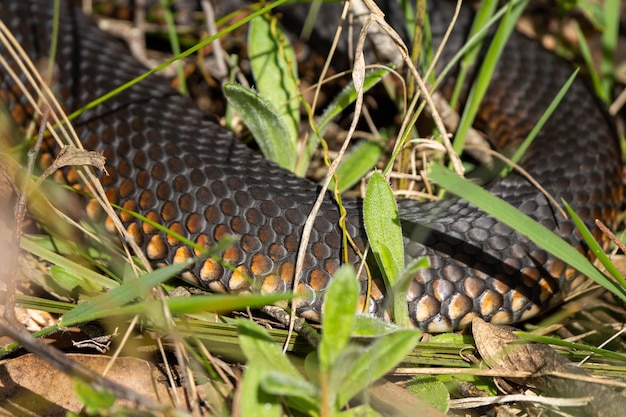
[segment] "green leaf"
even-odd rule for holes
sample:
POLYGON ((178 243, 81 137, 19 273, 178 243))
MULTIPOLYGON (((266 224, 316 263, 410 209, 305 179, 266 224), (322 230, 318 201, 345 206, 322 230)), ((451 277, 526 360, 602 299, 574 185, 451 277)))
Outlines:
POLYGON ((297 386, 305 386, 310 385, 290 362, 279 347, 262 327, 248 320, 237 319, 238 337, 240 346, 248 360, 246 373, 244 377, 244 385, 245 389, 242 393, 242 397, 252 396, 252 398, 242 398, 242 416, 270 415, 274 416, 278 406, 277 396, 266 391, 262 387, 262 381, 266 380, 270 374, 279 375, 281 380, 289 380, 297 386), (271 414, 254 414, 264 410, 271 414))
POLYGON ((366 338, 370 337, 373 338, 380 337, 394 332, 400 329, 399 325, 368 315, 357 315, 352 334, 353 337, 366 338))
POLYGON ((401 274, 396 281, 393 291, 393 306, 394 318, 397 324, 402 327, 411 327, 412 323, 410 317, 408 309, 407 298, 409 287, 419 269, 429 268, 430 264, 429 259, 424 257, 422 258, 414 259, 401 274))
POLYGON ((618 285, 607 277, 589 262, 589 260, 563 239, 503 200, 491 194, 477 185, 458 176, 449 170, 441 166, 433 165, 427 175, 429 179, 437 183, 453 194, 467 200, 495 218, 527 237, 534 243, 608 289, 622 299, 626 301, 626 289, 618 285))
POLYGON ((421 332, 413 329, 403 329, 382 338, 373 343, 358 359, 351 371, 342 382, 338 394, 338 405, 344 405, 356 394, 384 375, 401 361, 413 348, 418 342, 421 332))
MULTIPOLYGON (((367 140, 359 143, 353 147, 350 153, 345 156, 339 165, 335 174, 338 179, 338 189, 341 194, 353 186, 375 167, 381 156, 384 150, 383 146, 380 142, 367 140)), ((334 189, 335 182, 334 180, 329 184, 329 189, 334 189)))
POLYGON ((61 317, 59 321, 59 326, 64 327, 68 327, 107 316, 114 312, 132 300, 140 298, 144 298, 153 287, 175 276, 198 261, 198 258, 191 258, 183 262, 167 266, 156 270, 137 279, 130 280, 106 293, 94 297, 78 305, 71 311, 61 317))
POLYGON ((115 395, 105 390, 95 390, 90 384, 74 378, 73 383, 74 391, 80 400, 85 406, 88 415, 99 415, 101 411, 109 410, 114 404, 116 400, 115 395))
MULTIPOLYGON (((388 293, 393 289, 400 274, 404 269, 404 250, 401 227, 396 202, 391 188, 382 174, 375 172, 369 180, 363 205, 364 222, 366 231, 372 250, 383 275, 388 293)), ((406 311, 406 302, 404 308, 406 311)))
POLYGON ((426 375, 416 375, 407 385, 406 390, 416 397, 421 399, 429 403, 443 413, 447 413, 450 399, 447 387, 435 377, 426 375))
POLYGON ((289 131, 285 125, 283 118, 276 108, 265 98, 253 90, 237 84, 230 83, 224 85, 224 93, 229 103, 238 113, 256 140, 264 156, 269 160, 288 170, 293 171, 295 167, 296 155, 295 143, 289 138, 289 131))
POLYGON ((285 398, 288 404, 295 409, 308 414, 312 415, 319 409, 319 393, 317 387, 302 378, 293 378, 282 373, 276 372, 270 370, 264 377, 261 383, 262 388, 267 392, 274 395, 285 398))
POLYGON ((330 370, 334 365, 336 359, 349 342, 357 311, 359 294, 356 273, 351 265, 345 265, 336 272, 326 294, 322 315, 322 336, 319 348, 319 356, 321 368, 326 371, 330 370))
POLYGON ((287 139, 292 141, 294 151, 298 137, 298 128, 300 120, 297 79, 297 63, 293 48, 279 26, 276 17, 264 15, 251 20, 249 28, 248 49, 252 71, 258 91, 263 97, 276 106, 288 133, 287 139))
POLYGON ((293 378, 302 378, 301 375, 285 356, 280 348, 262 327, 248 320, 238 319, 237 323, 240 345, 250 364, 255 363, 263 365, 265 372, 274 371, 284 374, 293 378))
POLYGON ((267 373, 267 368, 262 362, 252 362, 247 364, 241 385, 240 405, 240 412, 242 417, 281 417, 283 414, 281 405, 278 397, 265 391, 261 385, 267 373))

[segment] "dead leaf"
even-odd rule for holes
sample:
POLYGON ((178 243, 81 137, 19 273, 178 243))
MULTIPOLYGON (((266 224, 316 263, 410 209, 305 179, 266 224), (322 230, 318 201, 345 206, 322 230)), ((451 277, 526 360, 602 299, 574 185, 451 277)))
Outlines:
MULTIPOLYGON (((8 416, 43 416, 47 417, 58 416, 65 416, 68 410, 77 414, 83 407, 74 394, 72 379, 36 356, 28 354, 17 358, 3 361, 0 365, 0 414, 8 416)), ((171 405, 172 395, 161 377, 162 374, 146 361, 135 358, 117 358, 107 377, 141 394, 167 405, 171 405)), ((72 359, 97 372, 101 373, 109 361, 109 357, 97 355, 69 354, 72 359)), ((119 405, 131 406, 120 401, 119 405)), ((179 398, 185 398, 181 391, 179 398)))
MULTIPOLYGON (((548 345, 536 343, 525 343, 513 333, 516 329, 506 326, 498 326, 487 323, 481 319, 475 318, 472 323, 472 330, 478 351, 484 360, 492 369, 511 373, 512 377, 506 378, 519 384, 534 387, 548 395, 572 398, 591 397, 590 401, 584 408, 587 414, 592 417, 622 417, 626 409, 626 397, 620 394, 610 387, 602 384, 599 378, 595 381, 586 371, 570 362, 548 345)), ((568 408, 568 412, 576 409, 568 408)))

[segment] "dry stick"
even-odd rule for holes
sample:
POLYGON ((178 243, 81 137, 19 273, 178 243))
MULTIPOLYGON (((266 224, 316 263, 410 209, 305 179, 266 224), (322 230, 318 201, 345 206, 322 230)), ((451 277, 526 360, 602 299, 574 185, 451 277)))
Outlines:
POLYGON ((626 246, 621 240, 617 238, 613 232, 601 221, 601 220, 597 219, 595 221, 595 225, 601 230, 603 234, 609 238, 623 253, 626 253, 626 246))
MULTIPOLYGON (((296 290, 302 274, 304 259, 313 225, 335 171, 345 153, 356 128, 363 102, 363 93, 364 71, 365 65, 363 51, 363 47, 369 26, 375 22, 389 35, 396 44, 404 60, 410 68, 413 75, 416 79, 426 101, 433 112, 433 118, 443 137, 444 145, 448 151, 456 172, 462 174, 464 170, 460 160, 453 150, 446 130, 429 95, 428 90, 411 61, 407 50, 398 34, 384 21, 384 15, 372 0, 363 0, 371 14, 363 25, 356 51, 353 72, 353 80, 357 94, 355 105, 355 115, 350 126, 347 136, 337 156, 333 161, 325 178, 321 189, 310 213, 304 225, 302 237, 297 256, 293 288, 296 290)), ((283 349, 285 351, 293 329, 296 309, 292 309, 291 318, 288 337, 283 349)), ((349 3, 346 3, 342 16, 344 20, 349 3)))
MULTIPOLYGON (((321 189, 311 211, 307 217, 302 233, 302 236, 298 250, 294 275, 293 288, 294 294, 296 291, 301 278, 303 268, 304 260, 313 226, 315 220, 334 174, 340 161, 347 148, 351 132, 348 135, 337 156, 331 164, 325 178, 321 189)), ((291 312, 288 333, 287 337, 283 346, 283 352, 286 352, 292 335, 294 330, 296 315, 296 309, 292 300, 291 305, 291 312)), ((340 25, 330 50, 334 51, 337 45, 341 31, 341 25, 340 25)), ((349 7, 349 2, 345 2, 340 21, 344 23, 349 7)), ((315 108, 316 103, 321 87, 321 84, 315 92, 312 108, 315 108)), ((330 65, 330 59, 327 59, 323 68, 322 77, 328 69, 330 65)), ((350 132, 354 131, 356 127, 356 123, 354 120, 350 128, 350 132)), ((358 106, 355 110, 355 120, 358 118, 358 106)), ((360 94, 362 102, 362 91, 360 94)), ((359 101, 357 97, 357 106, 359 101)))
POLYGON ((444 145, 447 150, 454 169, 457 174, 463 175, 464 169, 461 161, 458 155, 454 151, 446 129, 439 115, 431 97, 428 88, 412 62, 407 49, 402 40, 395 30, 384 20, 384 14, 372 0, 363 0, 371 12, 371 19, 377 23, 395 42, 405 62, 409 68, 418 85, 422 95, 428 106, 432 110, 432 114, 435 124, 441 133, 444 145))
POLYGON ((32 174, 36 156, 37 155, 44 137, 45 130, 50 111, 49 107, 45 105, 38 134, 37 140, 33 147, 28 151, 28 156, 27 169, 24 178, 24 182, 14 209, 15 223, 15 227, 13 232, 11 248, 12 252, 9 265, 7 279, 7 303, 4 313, 4 317, 9 325, 20 326, 15 315, 15 297, 17 277, 17 268, 19 256, 19 249, 23 226, 23 222, 26 212, 26 198, 28 191, 30 177, 32 174))
MULTIPOLYGON (((225 64, 226 60, 225 57, 225 53, 221 45, 220 39, 216 38, 211 44, 211 45, 215 59, 216 71, 219 75, 220 80, 224 80, 228 75, 228 69, 225 64)), ((201 5, 205 15, 207 30, 209 36, 213 36, 218 32, 217 30, 215 14, 211 1, 207 0, 202 0, 201 5)))

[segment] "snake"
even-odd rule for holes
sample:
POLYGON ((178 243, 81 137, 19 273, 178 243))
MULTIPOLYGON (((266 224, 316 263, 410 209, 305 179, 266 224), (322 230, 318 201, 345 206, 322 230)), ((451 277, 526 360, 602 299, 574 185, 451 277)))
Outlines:
MULTIPOLYGON (((359 267, 367 241, 362 214, 363 200, 344 196, 345 225, 340 224, 342 213, 334 195, 327 193, 315 218, 304 256, 301 278, 294 284, 297 256, 304 226, 320 190, 320 185, 282 169, 246 145, 157 75, 153 75, 84 112, 72 122, 85 148, 104 152, 108 174, 100 177, 109 201, 125 209, 118 214, 128 233, 155 266, 178 263, 199 254, 183 240, 154 226, 154 221, 206 249, 230 234, 237 237, 218 259, 204 258, 182 272, 183 279, 209 291, 225 293, 296 293, 292 306, 301 317, 320 322, 326 293, 336 271, 347 262, 359 267), (345 246, 344 233, 352 237, 353 244, 345 246), (128 213, 137 211, 146 221, 128 213)), ((439 332, 463 328, 476 316, 493 323, 517 323, 547 311, 585 280, 570 267, 527 238, 461 198, 449 198, 434 202, 397 199, 406 262, 426 256, 431 266, 418 270, 408 287, 407 302, 411 324, 426 331, 439 332)), ((519 164, 558 201, 566 200, 600 239, 595 218, 613 226, 623 198, 619 145, 613 122, 584 81, 577 77, 522 159, 519 164)), ((519 143, 531 130, 572 72, 572 65, 515 31, 506 44, 475 122, 498 147, 519 143)), ((61 1, 57 52, 54 62, 55 81, 51 87, 65 110, 71 112, 147 71, 135 60, 121 42, 97 28, 93 21, 67 2, 61 1)), ((515 171, 486 185, 488 191, 519 209, 584 253, 586 249, 573 225, 529 179, 515 171)), ((12 0, 0 3, 0 17, 32 60, 49 57, 54 1, 12 0)), ((0 52, 7 64, 0 72, 0 99, 17 125, 22 127, 33 118, 33 108, 6 69, 19 70, 3 45, 0 52)), ((361 270, 359 308, 363 313, 389 319, 385 286, 361 270)), ((464 44, 473 12, 464 8, 442 54, 444 61, 464 44)), ((452 16, 448 2, 433 2, 430 17, 434 42, 439 42, 452 16)), ((77 183, 74 169, 62 171, 66 182, 77 183)), ((40 159, 49 161, 59 149, 53 144, 40 159)))

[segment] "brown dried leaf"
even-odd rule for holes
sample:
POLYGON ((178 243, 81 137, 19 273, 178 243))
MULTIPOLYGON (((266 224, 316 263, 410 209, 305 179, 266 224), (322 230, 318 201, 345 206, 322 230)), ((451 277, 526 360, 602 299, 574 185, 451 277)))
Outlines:
POLYGON ((515 329, 505 326, 498 326, 487 323, 481 319, 475 318, 472 323, 472 330, 478 351, 488 365, 495 370, 510 372, 512 376, 507 378, 517 383, 535 387, 545 394, 570 398, 591 397, 590 401, 584 409, 589 417, 618 417, 623 416, 626 409, 626 398, 611 388, 601 384, 601 380, 590 382, 589 374, 583 369, 576 366, 547 345, 536 343, 521 343, 521 339, 514 334, 515 329), (526 372, 529 376, 521 376, 526 372))
MULTIPOLYGON (((80 412, 82 405, 74 395, 72 379, 36 356, 28 354, 17 358, 4 361, 0 364, 0 415, 31 416, 65 416, 67 411, 76 413, 80 412)), ((146 361, 134 358, 118 358, 106 377, 155 400, 168 402, 172 397, 171 393, 161 377, 162 374, 146 361)), ((93 370, 101 373, 107 365, 111 358, 105 356, 78 354, 69 354, 72 359, 93 370)), ((117 404, 131 406, 121 401, 117 404)))

